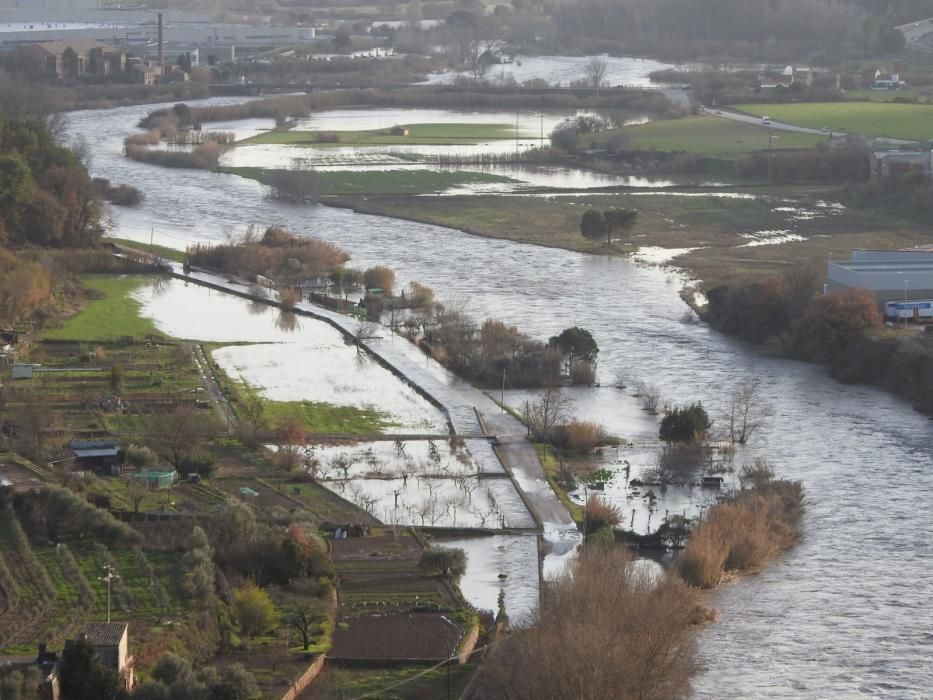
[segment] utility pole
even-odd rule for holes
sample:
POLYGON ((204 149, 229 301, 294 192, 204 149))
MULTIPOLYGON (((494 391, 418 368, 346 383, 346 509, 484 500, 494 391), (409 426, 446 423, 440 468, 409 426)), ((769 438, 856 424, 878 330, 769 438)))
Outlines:
POLYGON ((105 576, 101 577, 97 580, 105 581, 107 585, 107 614, 106 621, 111 623, 111 589, 112 581, 120 577, 115 573, 111 565, 108 564, 103 567, 106 574, 105 576))

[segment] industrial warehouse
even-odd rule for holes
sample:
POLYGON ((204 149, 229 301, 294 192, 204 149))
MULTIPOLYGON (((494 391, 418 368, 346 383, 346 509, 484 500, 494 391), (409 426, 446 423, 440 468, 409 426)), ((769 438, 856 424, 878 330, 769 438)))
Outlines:
POLYGON ((886 317, 902 320, 933 320, 933 249, 918 248, 905 250, 869 250, 853 249, 850 260, 843 261, 829 260, 827 270, 827 291, 831 292, 849 289, 865 289, 873 292, 886 317))

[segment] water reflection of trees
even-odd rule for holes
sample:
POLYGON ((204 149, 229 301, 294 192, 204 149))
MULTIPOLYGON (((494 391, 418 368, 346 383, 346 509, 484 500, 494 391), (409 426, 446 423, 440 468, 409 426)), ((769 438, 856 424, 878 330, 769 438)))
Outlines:
POLYGON ((699 474, 705 471, 713 472, 728 469, 731 463, 732 453, 703 443, 669 443, 664 445, 656 455, 654 465, 643 474, 644 482, 654 483, 686 485, 696 480, 699 474))
POLYGON ((285 332, 294 332, 300 330, 301 326, 299 318, 295 313, 287 311, 281 311, 276 318, 275 325, 278 330, 285 332))

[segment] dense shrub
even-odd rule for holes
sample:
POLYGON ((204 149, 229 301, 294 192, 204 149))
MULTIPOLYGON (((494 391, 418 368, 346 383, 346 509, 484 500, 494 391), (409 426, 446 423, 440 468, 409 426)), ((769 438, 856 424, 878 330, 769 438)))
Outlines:
POLYGON ((246 235, 240 242, 215 245, 198 244, 188 249, 187 253, 191 264, 213 268, 231 274, 254 278, 259 275, 274 279, 280 283, 297 285, 307 279, 327 274, 347 261, 349 256, 342 250, 333 245, 314 238, 289 234, 279 227, 270 227, 259 241, 254 229, 249 229, 246 235))
POLYGON ((674 577, 653 578, 633 568, 631 555, 622 547, 592 544, 584 547, 571 570, 542 588, 540 609, 528 625, 496 644, 477 679, 478 696, 519 700, 565 700, 614 698, 621 700, 672 700, 689 696, 691 677, 695 669, 695 622, 699 605, 697 594, 674 577))
POLYGON ((432 548, 424 550, 418 564, 419 569, 427 573, 453 579, 459 579, 466 572, 467 562, 467 557, 463 549, 453 548, 432 548))
POLYGON ((667 442, 694 442, 704 439, 708 430, 711 426, 711 422, 707 413, 701 403, 697 402, 683 407, 674 407, 662 419, 659 430, 660 439, 667 442))
POLYGON ((758 568, 794 544, 799 536, 799 526, 804 504, 802 483, 796 481, 774 480, 772 470, 765 463, 760 462, 743 470, 741 477, 743 489, 734 496, 710 509, 706 517, 697 525, 679 562, 679 570, 685 581, 695 586, 709 588, 717 585, 725 570, 748 570, 758 568))
POLYGON ((224 148, 215 142, 207 142, 188 150, 152 150, 140 145, 126 144, 124 150, 127 157, 134 160, 164 167, 202 169, 212 170, 217 168, 224 148))
POLYGON ((622 517, 622 513, 619 507, 606 501, 597 495, 590 495, 587 501, 585 511, 585 527, 587 532, 595 532, 603 528, 613 528, 621 522, 622 517))
POLYGON ((603 433, 602 426, 598 423, 587 421, 574 420, 562 428, 562 435, 566 446, 573 450, 584 452, 591 452, 595 447, 599 445, 603 438, 603 433))

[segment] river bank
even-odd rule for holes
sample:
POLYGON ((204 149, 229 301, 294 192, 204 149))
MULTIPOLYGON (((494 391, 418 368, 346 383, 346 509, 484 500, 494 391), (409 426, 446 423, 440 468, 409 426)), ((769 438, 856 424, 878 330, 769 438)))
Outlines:
MULTIPOLYGON (((623 257, 597 256, 476 237, 440 227, 361 214, 333 207, 292 205, 268 199, 268 188, 242 178, 199 171, 162 171, 123 159, 122 141, 146 110, 127 109, 69 114, 68 134, 87 134, 96 174, 136 184, 147 196, 141 207, 115 212, 115 227, 122 237, 180 248, 197 241, 219 241, 248 222, 277 222, 294 231, 306 231, 345 247, 359 266, 387 264, 396 270, 400 285, 414 279, 467 301, 473 314, 499 316, 542 338, 576 323, 590 330, 599 344, 601 377, 637 376, 655 385, 664 398, 681 404, 698 398, 721 405, 736 380, 757 376, 775 413, 770 426, 740 456, 746 462, 765 449, 782 477, 803 480, 811 501, 804 519, 805 539, 764 573, 718 588, 712 595, 721 615, 719 623, 705 628, 701 645, 704 670, 695 683, 699 698, 767 696, 793 698, 868 694, 893 697, 920 696, 929 684, 927 633, 933 622, 921 585, 933 560, 932 544, 923 535, 933 514, 928 502, 913 495, 933 490, 929 423, 900 401, 870 387, 840 385, 815 366, 757 355, 747 346, 686 318, 679 290, 688 280, 674 272, 636 264, 623 257), (865 535, 889 530, 901 533, 898 538, 865 535)), ((577 415, 597 418, 613 433, 632 438, 657 431, 653 425, 633 433, 630 417, 641 412, 629 393, 605 389, 579 396, 577 415)))

